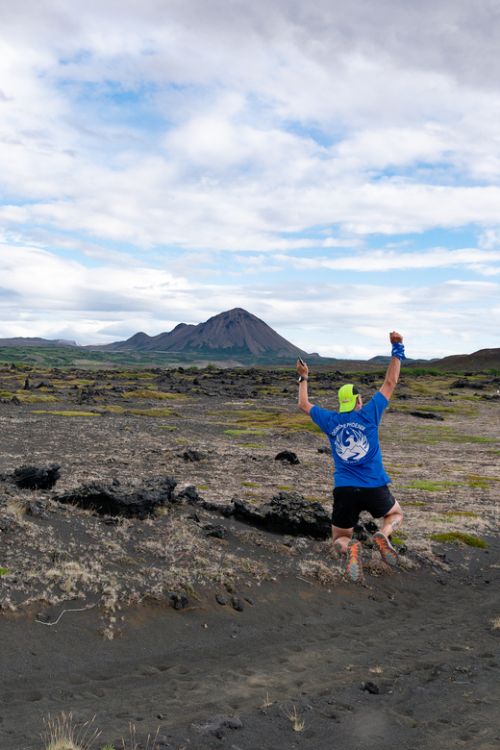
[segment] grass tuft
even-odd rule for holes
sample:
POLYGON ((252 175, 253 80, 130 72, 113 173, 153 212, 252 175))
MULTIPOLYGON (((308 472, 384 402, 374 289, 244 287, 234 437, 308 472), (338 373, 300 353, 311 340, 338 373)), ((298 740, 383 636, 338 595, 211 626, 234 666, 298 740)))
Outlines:
POLYGON ((100 735, 102 733, 94 727, 94 721, 95 717, 91 720, 77 726, 73 720, 72 714, 61 713, 58 717, 49 717, 44 721, 45 727, 44 735, 45 745, 45 750, 89 750, 100 735))
POLYGON ((404 486, 407 489, 414 489, 423 490, 431 492, 445 491, 447 488, 454 487, 463 486, 462 483, 453 481, 441 481, 419 480, 415 480, 404 486))
POLYGON ((440 533, 432 534, 430 538, 434 541, 442 543, 450 542, 454 542, 456 541, 472 547, 480 548, 484 549, 488 547, 488 545, 486 541, 472 534, 461 532, 446 532, 444 533, 440 533))
POLYGON ((305 727, 305 721, 301 717, 297 711, 296 705, 295 707, 294 705, 292 710, 286 714, 287 717, 291 723, 293 731, 298 732, 302 732, 305 727))

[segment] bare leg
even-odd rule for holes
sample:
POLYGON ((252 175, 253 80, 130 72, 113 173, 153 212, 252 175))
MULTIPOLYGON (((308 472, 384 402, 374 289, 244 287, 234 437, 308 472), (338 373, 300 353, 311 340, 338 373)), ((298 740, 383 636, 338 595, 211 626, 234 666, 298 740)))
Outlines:
POLYGON ((383 518, 383 524, 381 530, 383 534, 388 538, 395 530, 401 526, 403 519, 404 515, 400 504, 396 501, 395 505, 391 509, 389 513, 383 518))
POLYGON ((338 552, 342 554, 346 554, 347 550, 347 546, 352 538, 354 528, 345 529, 338 527, 332 526, 332 538, 334 546, 338 552))

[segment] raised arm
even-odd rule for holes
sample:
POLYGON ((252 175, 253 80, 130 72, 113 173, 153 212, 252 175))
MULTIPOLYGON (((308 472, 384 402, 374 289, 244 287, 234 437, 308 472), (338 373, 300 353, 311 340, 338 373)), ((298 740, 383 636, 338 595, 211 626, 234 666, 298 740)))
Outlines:
POLYGON ((313 405, 308 398, 308 378, 309 374, 308 365, 298 358, 296 366, 299 378, 298 405, 299 409, 307 414, 309 414, 313 405))
POLYGON ((402 335, 395 331, 390 333, 390 341, 392 345, 392 357, 387 369, 385 379, 380 391, 384 395, 386 399, 390 400, 391 398, 399 378, 401 366, 401 360, 405 358, 404 352, 403 339, 402 335))

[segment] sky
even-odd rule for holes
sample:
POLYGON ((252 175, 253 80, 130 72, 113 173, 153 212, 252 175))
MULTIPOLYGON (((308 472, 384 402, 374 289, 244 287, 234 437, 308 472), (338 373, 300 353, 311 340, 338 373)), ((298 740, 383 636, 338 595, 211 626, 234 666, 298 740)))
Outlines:
POLYGON ((367 358, 388 352, 388 331, 403 332, 408 356, 430 358, 500 346, 500 5, 490 0, 349 0, 265 0, 67 0, 19 0, 0 6, 0 337, 29 336, 70 339, 82 344, 120 341, 141 330, 153 336, 183 322, 196 324, 232 307, 246 308, 300 348, 326 356, 367 358))

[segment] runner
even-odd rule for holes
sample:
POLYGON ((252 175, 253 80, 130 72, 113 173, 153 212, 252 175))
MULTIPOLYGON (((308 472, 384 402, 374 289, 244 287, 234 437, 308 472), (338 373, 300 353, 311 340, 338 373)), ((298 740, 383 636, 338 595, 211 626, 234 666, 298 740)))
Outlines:
POLYGON ((362 510, 368 511, 374 518, 383 518, 382 529, 374 534, 373 540, 384 561, 391 566, 397 565, 398 556, 390 540, 391 533, 402 524, 403 514, 401 507, 392 495, 387 485, 392 481, 383 466, 378 434, 378 426, 399 379, 401 363, 405 358, 403 340, 399 333, 392 331, 390 335, 392 354, 383 385, 367 404, 363 405, 362 396, 353 384, 345 384, 338 390, 339 412, 329 411, 311 403, 308 397, 308 382, 309 368, 300 358, 297 362, 299 390, 298 405, 327 435, 330 441, 334 463, 334 478, 332 526, 333 543, 338 552, 345 557, 346 572, 353 582, 363 581, 362 560, 362 547, 359 541, 352 540, 353 531, 362 510))

